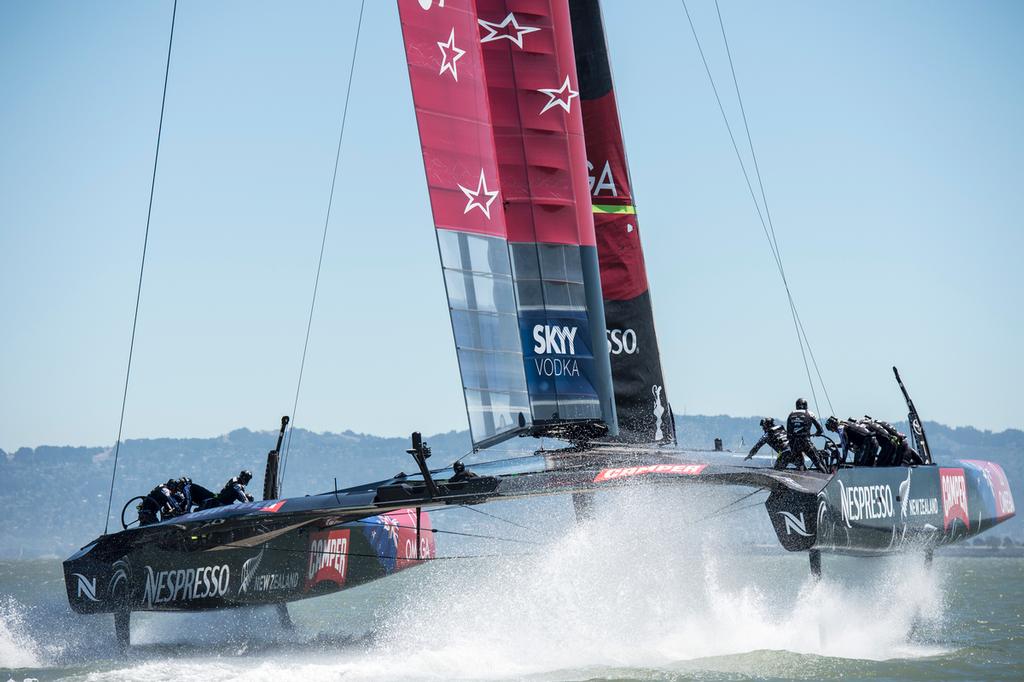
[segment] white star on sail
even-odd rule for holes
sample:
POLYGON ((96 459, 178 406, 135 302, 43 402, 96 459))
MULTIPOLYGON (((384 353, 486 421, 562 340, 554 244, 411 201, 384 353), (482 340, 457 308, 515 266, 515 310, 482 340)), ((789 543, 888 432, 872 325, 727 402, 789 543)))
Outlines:
POLYGON ((483 169, 481 169, 478 188, 474 191, 458 184, 459 189, 466 195, 469 200, 464 210, 464 215, 474 208, 479 208, 489 220, 490 218, 490 206, 499 193, 498 190, 489 191, 486 185, 485 176, 483 169), (480 200, 481 194, 487 198, 483 201, 480 200))
POLYGON ((563 108, 565 112, 570 112, 571 103, 572 99, 578 97, 579 93, 570 87, 569 75, 566 75, 565 80, 561 87, 557 89, 552 88, 548 89, 538 89, 538 92, 548 95, 550 99, 541 110, 539 114, 543 114, 550 109, 556 106, 563 108))
POLYGON ((530 33, 541 30, 539 28, 520 25, 512 12, 506 17, 501 23, 478 20, 478 23, 489 32, 488 35, 481 38, 481 43, 491 42, 503 39, 507 39, 515 44, 521 49, 523 48, 523 36, 530 33), (511 25, 513 31, 504 31, 511 25))
POLYGON ((455 46, 454 29, 453 26, 447 43, 438 41, 437 44, 441 51, 442 55, 442 64, 438 75, 443 75, 446 70, 450 71, 455 81, 458 81, 457 67, 456 62, 465 55, 465 50, 460 49, 455 46))

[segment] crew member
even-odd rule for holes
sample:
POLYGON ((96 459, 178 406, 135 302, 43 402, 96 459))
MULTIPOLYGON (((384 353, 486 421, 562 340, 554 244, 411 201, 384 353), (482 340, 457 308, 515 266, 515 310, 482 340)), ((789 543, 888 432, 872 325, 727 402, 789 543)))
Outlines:
POLYGON ((909 442, 905 435, 901 433, 901 439, 897 446, 897 459, 900 465, 905 466, 915 466, 924 464, 923 458, 914 448, 910 447, 909 442))
POLYGON ((893 426, 887 422, 879 420, 871 420, 871 427, 873 428, 880 446, 877 466, 906 466, 923 464, 923 458, 910 446, 906 435, 900 432, 893 426))
POLYGON ((820 454, 811 442, 810 438, 822 435, 823 431, 821 426, 813 412, 808 409, 808 405, 806 399, 800 398, 795 403, 795 409, 787 418, 786 429, 791 450, 796 457, 801 458, 805 456, 809 458, 817 469, 827 473, 827 469, 820 454), (816 429, 816 433, 812 433, 812 428, 816 429))
POLYGON ((853 465, 858 466, 872 466, 875 461, 875 457, 878 447, 872 432, 858 421, 852 419, 840 421, 832 415, 826 422, 826 428, 838 434, 842 450, 840 465, 846 464, 849 452, 853 451, 853 465))
POLYGON ((773 467, 777 469, 783 469, 791 464, 800 471, 805 469, 802 457, 794 457, 787 438, 786 430, 781 425, 777 425, 773 418, 767 417, 760 420, 760 425, 764 433, 744 459, 749 461, 766 443, 776 453, 777 457, 773 467))
POLYGON ((883 421, 874 419, 866 415, 860 423, 872 433, 878 445, 878 452, 874 465, 880 467, 895 466, 899 464, 898 446, 901 434, 891 425, 883 421))
POLYGON ((253 496, 246 491, 245 486, 252 480, 252 475, 250 471, 246 470, 242 470, 239 475, 230 479, 219 493, 215 497, 218 505, 229 505, 235 502, 240 502, 244 503, 253 501, 253 496))
POLYGON ((461 461, 456 461, 453 466, 453 476, 449 478, 449 482, 453 483, 464 482, 478 477, 478 475, 467 469, 461 461))
POLYGON ((181 507, 175 496, 174 488, 177 483, 172 479, 166 483, 157 485, 143 500, 137 507, 140 526, 150 525, 177 515, 181 514, 181 507))
POLYGON ((183 514, 193 512, 196 508, 201 509, 206 507, 208 502, 216 497, 213 492, 200 485, 195 483, 189 477, 182 477, 177 480, 175 492, 177 498, 183 514))

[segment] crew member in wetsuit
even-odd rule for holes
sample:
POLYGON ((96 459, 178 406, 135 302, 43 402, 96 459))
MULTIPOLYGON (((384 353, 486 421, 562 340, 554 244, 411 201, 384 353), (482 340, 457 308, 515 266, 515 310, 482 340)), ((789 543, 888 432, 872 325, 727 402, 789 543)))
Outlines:
POLYGON ((777 457, 773 466, 777 469, 783 469, 791 464, 801 471, 805 469, 802 457, 795 457, 790 448, 785 429, 780 425, 776 424, 773 418, 768 417, 761 420, 760 425, 764 433, 744 459, 749 461, 766 443, 776 453, 777 457))
POLYGON ((897 445, 897 460, 900 465, 905 466, 909 466, 924 465, 923 457, 913 448, 909 445, 909 441, 903 433, 900 434, 901 439, 897 445))
POLYGON ((242 470, 239 475, 230 479, 219 493, 215 497, 217 504, 211 506, 224 505, 228 505, 238 502, 244 503, 253 501, 253 496, 246 491, 245 486, 252 480, 252 474, 247 470, 242 470))
POLYGON ((907 466, 919 464, 923 464, 923 458, 910 446, 906 435, 898 431, 895 427, 888 423, 880 420, 871 420, 871 426, 874 430, 875 436, 880 445, 877 466, 907 466))
POLYGON ((167 483, 157 485, 143 500, 137 507, 138 511, 139 525, 144 526, 154 524, 161 520, 167 519, 181 514, 181 507, 175 495, 174 489, 176 482, 170 479, 167 483))
POLYGON ((808 409, 808 405, 805 399, 801 398, 796 401, 795 409, 787 418, 786 429, 790 447, 794 455, 799 458, 805 456, 809 458, 816 468, 827 473, 827 469, 820 454, 811 442, 810 438, 822 435, 823 431, 821 426, 813 412, 808 409), (812 427, 816 429, 815 433, 811 433, 812 427))
POLYGON ((878 448, 877 443, 871 431, 854 419, 840 421, 832 415, 826 422, 826 428, 838 434, 842 450, 840 465, 846 464, 849 452, 853 451, 853 465, 858 466, 873 466, 875 459, 875 454, 878 448))
POLYGON ((198 484, 195 484, 189 477, 181 477, 176 481, 177 485, 174 492, 184 515, 195 510, 204 508, 208 502, 216 497, 213 492, 198 484))
POLYGON ((878 445, 878 452, 873 466, 883 467, 895 466, 899 463, 898 454, 899 439, 902 434, 889 424, 866 415, 860 423, 871 432, 878 445))
POLYGON ((453 466, 453 476, 449 478, 449 482, 453 483, 464 482, 478 477, 478 475, 467 469, 461 461, 456 461, 453 466))

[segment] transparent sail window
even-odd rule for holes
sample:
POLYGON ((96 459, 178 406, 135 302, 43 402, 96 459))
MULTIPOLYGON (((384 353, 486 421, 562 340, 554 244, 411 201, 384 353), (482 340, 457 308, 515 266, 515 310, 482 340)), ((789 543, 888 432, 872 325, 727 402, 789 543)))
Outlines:
POLYGON ((497 313, 502 312, 514 312, 516 308, 511 277, 445 269, 445 278, 451 307, 457 309, 497 313))
POLYGON ((601 406, 598 400, 585 396, 576 396, 559 394, 556 400, 550 400, 532 399, 531 405, 535 420, 539 422, 557 419, 562 420, 596 420, 602 418, 601 406))
POLYGON ((500 238, 439 229, 437 233, 453 328, 472 435, 474 444, 489 442, 532 422, 518 323, 518 313, 507 241, 500 238))
POLYGON ((586 311, 586 305, 582 269, 578 245, 565 245, 521 243, 511 245, 511 250, 519 310, 535 310, 540 309, 586 311))
POLYGON ((530 403, 526 392, 512 392, 482 391, 467 389, 465 394, 471 431, 475 443, 484 440, 488 434, 496 435, 518 429, 521 422, 525 424, 530 424, 530 403))
POLYGON ((498 387, 507 387, 516 385, 523 375, 522 356, 517 353, 505 353, 485 352, 476 350, 458 349, 458 355, 463 384, 466 389, 492 390, 498 387))
POLYGON ((517 316, 503 313, 491 313, 454 309, 450 312, 455 336, 456 348, 464 349, 503 351, 521 354, 517 316))
POLYGON ((508 251, 507 242, 503 239, 447 230, 437 230, 443 268, 470 271, 508 277, 512 274, 508 251))

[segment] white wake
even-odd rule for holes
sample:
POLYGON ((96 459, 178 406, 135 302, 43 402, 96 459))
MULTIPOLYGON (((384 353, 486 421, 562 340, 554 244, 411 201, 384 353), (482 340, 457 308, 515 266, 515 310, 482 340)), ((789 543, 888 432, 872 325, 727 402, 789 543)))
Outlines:
MULTIPOLYGON (((758 675, 757 660, 737 663, 733 658, 753 652, 780 651, 836 658, 878 660, 935 655, 941 650, 920 640, 942 628, 943 612, 941 580, 912 556, 878 560, 825 559, 826 577, 817 584, 809 579, 806 555, 752 552, 748 540, 734 540, 737 523, 749 525, 764 517, 763 507, 741 516, 697 521, 734 497, 736 493, 692 491, 670 495, 640 489, 600 499, 598 518, 580 526, 568 525, 560 538, 534 555, 460 563, 435 563, 348 593, 293 606, 296 621, 330 629, 330 612, 358 602, 372 636, 369 640, 276 650, 235 657, 178 658, 170 668, 158 659, 93 678, 179 679, 196 677, 248 680, 291 678, 312 682, 323 679, 481 679, 578 677, 584 671, 635 669, 668 671, 708 658, 707 668, 758 675)), ((244 642, 254 634, 252 629, 234 633, 233 641, 244 642)), ((783 676, 800 674, 796 668, 771 672, 783 676)))
POLYGON ((41 655, 37 644, 28 633, 27 624, 27 610, 18 602, 11 597, 3 596, 0 600, 0 669, 7 668, 34 668, 40 665, 41 655))

